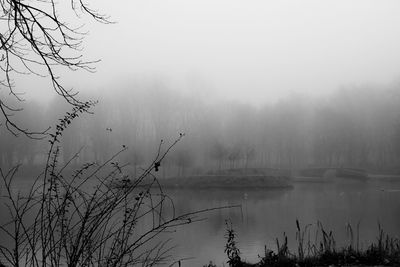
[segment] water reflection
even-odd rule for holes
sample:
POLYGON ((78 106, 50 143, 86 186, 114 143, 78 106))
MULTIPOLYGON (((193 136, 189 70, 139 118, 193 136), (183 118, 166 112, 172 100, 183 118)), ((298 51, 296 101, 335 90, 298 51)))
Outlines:
POLYGON ((174 199, 177 212, 180 213, 213 207, 241 204, 241 208, 214 211, 203 215, 208 220, 184 227, 177 231, 175 240, 178 245, 176 257, 196 257, 190 262, 195 266, 200 266, 211 260, 221 266, 226 260, 223 252, 225 243, 224 237, 225 229, 225 220, 230 220, 238 234, 238 243, 242 253, 242 257, 253 262, 257 261, 259 255, 263 255, 264 245, 274 249, 277 236, 281 239, 284 232, 289 236, 289 247, 295 248, 296 218, 303 227, 307 224, 313 224, 310 234, 313 241, 317 222, 321 222, 325 229, 333 230, 338 246, 345 245, 349 238, 346 234, 346 225, 350 222, 355 232, 359 222, 360 245, 365 248, 368 242, 376 239, 378 232, 378 223, 380 223, 386 232, 394 236, 400 237, 400 193, 394 193, 400 188, 400 184, 370 183, 360 183, 297 183, 292 190, 203 190, 199 191, 189 190, 178 191, 174 190, 166 192, 174 199), (390 188, 391 191, 385 191, 380 188, 390 188))

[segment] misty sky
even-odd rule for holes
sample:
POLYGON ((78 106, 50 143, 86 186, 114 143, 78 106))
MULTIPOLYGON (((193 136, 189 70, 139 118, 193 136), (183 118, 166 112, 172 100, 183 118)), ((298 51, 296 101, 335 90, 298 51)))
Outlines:
POLYGON ((86 59, 103 59, 97 66, 97 73, 91 74, 85 72, 64 74, 68 84, 76 88, 108 88, 133 79, 157 77, 187 92, 201 88, 206 96, 215 91, 219 97, 257 104, 273 101, 292 92, 309 93, 325 93, 344 86, 372 84, 386 84, 397 82, 400 76, 400 1, 320 1, 216 0, 135 0, 131 1, 92 1, 90 5, 110 15, 117 23, 113 25, 103 25, 90 22, 85 28, 91 32, 84 42, 86 59))

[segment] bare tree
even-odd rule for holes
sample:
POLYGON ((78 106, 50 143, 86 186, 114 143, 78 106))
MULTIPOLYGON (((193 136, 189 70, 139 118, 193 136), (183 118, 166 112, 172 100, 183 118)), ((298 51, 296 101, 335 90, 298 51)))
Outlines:
MULTIPOLYGON (((82 0, 59 1, 60 3, 54 0, 0 0, 0 46, 0 67, 2 71, 0 79, 0 89, 8 89, 9 95, 22 102, 21 94, 15 88, 15 78, 19 75, 32 74, 49 79, 56 93, 63 97, 68 103, 74 106, 82 106, 86 104, 77 98, 77 92, 67 88, 60 82, 60 76, 56 73, 63 68, 74 71, 80 69, 94 71, 92 63, 97 61, 84 61, 81 53, 83 37, 87 34, 82 30, 83 24, 76 26, 72 26, 64 20, 60 13, 66 11, 64 4, 68 3, 68 9, 73 11, 77 18, 82 18, 82 15, 87 15, 100 23, 111 23, 108 17, 94 9, 82 0)), ((34 138, 45 134, 47 130, 37 132, 24 128, 13 120, 12 115, 22 109, 6 102, 4 96, 0 96, 0 108, 3 122, 9 131, 15 135, 21 133, 34 138)))

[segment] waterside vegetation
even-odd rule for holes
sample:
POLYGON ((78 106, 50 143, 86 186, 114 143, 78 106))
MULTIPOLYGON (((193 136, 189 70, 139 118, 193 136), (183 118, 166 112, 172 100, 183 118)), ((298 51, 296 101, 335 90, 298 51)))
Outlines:
MULTIPOLYGON (((226 222, 226 241, 225 252, 228 258, 227 262, 230 267, 275 267, 282 266, 286 267, 327 266, 400 266, 400 239, 388 236, 378 223, 378 234, 376 240, 370 244, 364 249, 360 246, 359 224, 355 230, 349 223, 346 227, 348 242, 345 246, 338 248, 332 231, 327 231, 319 221, 315 226, 313 236, 311 233, 313 227, 309 224, 302 227, 297 219, 296 221, 296 247, 293 251, 289 250, 288 243, 288 237, 284 232, 282 241, 276 237, 276 245, 275 249, 264 247, 264 255, 259 255, 260 261, 256 263, 249 263, 243 260, 240 255, 240 250, 236 240, 237 235, 233 228, 231 223, 226 222)), ((211 261, 208 265, 202 267, 217 267, 211 261)))

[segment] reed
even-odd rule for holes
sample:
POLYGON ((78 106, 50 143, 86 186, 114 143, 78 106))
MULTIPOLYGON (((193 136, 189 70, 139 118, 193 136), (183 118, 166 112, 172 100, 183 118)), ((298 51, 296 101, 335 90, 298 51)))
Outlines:
MULTIPOLYGON (((264 247, 264 256, 260 257, 260 261, 254 264, 246 263, 241 261, 234 264, 228 254, 228 262, 229 266, 255 266, 261 267, 268 266, 276 267, 281 266, 351 266, 400 266, 400 239, 393 238, 384 232, 380 224, 378 224, 378 233, 376 241, 371 243, 365 250, 361 250, 359 244, 359 223, 357 224, 356 237, 351 225, 347 223, 346 228, 348 239, 348 244, 341 248, 337 248, 333 232, 325 229, 320 221, 316 223, 315 239, 311 241, 311 225, 309 224, 302 228, 299 221, 296 219, 296 235, 297 247, 293 253, 289 250, 288 243, 288 237, 284 232, 283 236, 283 240, 276 239, 276 249, 274 250, 264 247)), ((228 229, 233 231, 231 225, 228 229)), ((232 242, 228 238, 227 243, 232 242)), ((235 248, 239 251, 237 247, 235 242, 235 248)))

